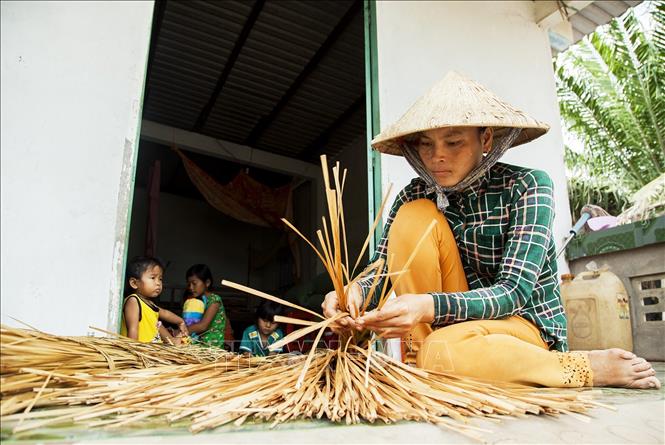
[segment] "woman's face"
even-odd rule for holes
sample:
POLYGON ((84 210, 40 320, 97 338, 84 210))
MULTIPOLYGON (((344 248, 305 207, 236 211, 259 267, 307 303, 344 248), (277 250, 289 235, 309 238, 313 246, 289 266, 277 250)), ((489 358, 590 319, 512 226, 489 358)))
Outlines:
POLYGON ((416 144, 417 151, 423 163, 437 183, 444 187, 452 187, 464 179, 481 161, 484 153, 490 150, 492 145, 493 132, 490 127, 481 132, 478 127, 446 127, 423 132, 416 144))

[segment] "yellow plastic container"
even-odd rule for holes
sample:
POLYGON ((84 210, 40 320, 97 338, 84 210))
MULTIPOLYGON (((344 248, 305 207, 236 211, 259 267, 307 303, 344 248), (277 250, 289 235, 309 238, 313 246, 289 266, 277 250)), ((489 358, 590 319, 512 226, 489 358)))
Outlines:
POLYGON ((570 350, 581 350, 604 349, 616 347, 631 351, 633 346, 629 304, 629 297, 623 284, 617 276, 608 270, 582 272, 573 279, 573 275, 566 275, 562 276, 561 293, 568 320, 568 336, 570 350))

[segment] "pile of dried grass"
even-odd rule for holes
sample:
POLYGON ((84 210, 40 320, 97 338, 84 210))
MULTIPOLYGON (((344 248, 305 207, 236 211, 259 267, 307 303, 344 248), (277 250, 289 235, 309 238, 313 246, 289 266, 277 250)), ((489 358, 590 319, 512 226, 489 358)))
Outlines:
POLYGON ((402 420, 424 421, 443 426, 477 439, 483 431, 466 423, 465 418, 472 416, 495 418, 501 415, 522 416, 528 413, 535 414, 581 413, 596 403, 576 391, 546 390, 506 385, 502 387, 485 382, 411 368, 378 352, 369 352, 350 344, 347 349, 315 351, 306 367, 304 356, 276 355, 252 363, 242 357, 201 365, 177 365, 91 374, 63 375, 53 372, 25 370, 31 375, 65 384, 59 388, 42 391, 33 396, 34 400, 48 402, 49 406, 63 408, 4 416, 2 422, 17 422, 12 431, 19 433, 47 426, 75 422, 85 427, 116 427, 130 424, 152 417, 163 417, 171 423, 186 418, 191 421, 190 430, 196 432, 234 422, 238 426, 250 418, 275 424, 295 419, 324 418, 337 422, 356 423, 362 421, 396 422, 402 420))
MULTIPOLYGON (((15 341, 8 356, 3 340, 3 379, 7 370, 31 380, 22 387, 21 402, 7 409, 3 391, 1 422, 18 422, 12 427, 15 434, 44 426, 72 422, 91 427, 114 427, 131 424, 150 417, 163 417, 170 422, 189 418, 191 431, 196 432, 233 422, 238 426, 250 419, 278 423, 295 419, 322 418, 345 423, 411 420, 428 422, 446 427, 477 439, 483 431, 468 424, 468 417, 496 418, 503 415, 520 417, 529 414, 570 414, 588 421, 583 412, 594 406, 605 406, 591 400, 590 392, 530 387, 480 381, 464 377, 412 368, 372 349, 372 332, 344 334, 338 350, 312 349, 307 356, 280 355, 257 359, 225 355, 208 364, 180 364, 172 355, 187 355, 184 349, 126 343, 114 352, 119 355, 109 359, 107 349, 89 339, 85 341, 53 337, 54 347, 61 355, 70 347, 82 348, 87 357, 60 361, 49 359, 48 351, 36 351, 42 366, 38 366, 25 355, 34 352, 28 347, 19 352, 20 341, 15 341), (143 369, 118 370, 119 362, 141 366, 160 365, 143 369), (157 348, 164 353, 149 363, 145 357, 157 348), (56 409, 31 412, 33 406, 48 406, 56 409), (18 406, 25 407, 24 412, 10 415, 18 406), (90 357, 97 367, 87 368, 90 357), (174 364, 160 366, 172 358, 174 364), (29 387, 35 394, 25 393, 29 387)), ((339 298, 341 313, 330 319, 276 297, 224 280, 224 285, 312 313, 322 320, 317 322, 280 318, 284 321, 306 325, 270 347, 274 349, 317 330, 316 345, 327 326, 350 313, 347 301, 349 285, 364 277, 373 277, 372 291, 378 290, 379 278, 390 276, 380 290, 379 309, 390 293, 388 283, 396 284, 403 271, 385 273, 383 263, 374 264, 357 276, 349 266, 342 200, 346 172, 340 177, 339 165, 332 169, 335 189, 331 188, 326 159, 322 159, 329 218, 317 233, 319 249, 286 221, 314 250, 330 275, 339 298)), ((408 269, 418 249, 420 242, 403 268, 408 269)), ((368 244, 370 233, 358 258, 362 256, 368 244)))
MULTIPOLYGON (((81 373, 91 375, 116 370, 152 367, 162 365, 178 365, 207 363, 216 361, 231 354, 217 348, 206 348, 191 346, 176 348, 167 345, 139 343, 126 338, 72 337, 55 336, 35 330, 18 329, 0 325, 0 415, 4 416, 33 406, 34 393, 33 389, 41 387, 44 383, 44 378, 39 372, 57 371, 58 375, 75 375, 81 373), (36 375, 30 370, 39 370, 36 375)), ((45 399, 35 406, 49 406, 45 399)), ((50 382, 52 387, 57 382, 50 382)))

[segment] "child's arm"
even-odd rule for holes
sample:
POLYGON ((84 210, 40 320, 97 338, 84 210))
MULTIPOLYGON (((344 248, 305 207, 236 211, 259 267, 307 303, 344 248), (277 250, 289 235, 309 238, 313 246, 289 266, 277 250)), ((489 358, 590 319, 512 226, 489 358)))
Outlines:
POLYGON ((211 303, 204 313, 202 319, 198 322, 190 325, 188 328, 190 332, 201 333, 207 331, 214 318, 217 314, 220 309, 221 305, 218 303, 211 303))
POLYGON ((243 333, 240 346, 238 351, 244 355, 250 355, 251 357, 252 347, 252 341, 248 336, 250 327, 249 329, 248 327, 243 333))
POLYGON ((172 345, 176 345, 176 346, 181 344, 181 338, 177 337, 174 337, 165 326, 160 324, 158 328, 158 331, 162 340, 164 343, 172 345))
POLYGON ((163 308, 159 308, 159 319, 178 325, 180 331, 182 335, 188 335, 188 330, 186 325, 183 319, 172 312, 163 308))
POLYGON ((139 311, 139 304, 136 298, 128 298, 125 303, 123 311, 124 317, 125 325, 127 329, 127 337, 138 340, 139 311))

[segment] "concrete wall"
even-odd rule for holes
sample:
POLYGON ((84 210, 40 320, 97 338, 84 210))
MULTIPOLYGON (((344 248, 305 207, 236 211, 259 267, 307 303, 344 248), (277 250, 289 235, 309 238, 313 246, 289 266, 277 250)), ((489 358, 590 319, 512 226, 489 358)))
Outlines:
MULTIPOLYGON (((556 204, 555 237, 558 246, 571 227, 563 158, 563 145, 550 51, 547 34, 534 23, 534 2, 522 1, 377 1, 377 27, 380 112, 382 128, 398 119, 418 97, 424 93, 450 70, 460 71, 486 86, 507 101, 552 127, 548 134, 529 144, 510 150, 501 161, 546 170, 554 180, 556 204)), ((394 195, 416 175, 401 157, 382 155, 382 179, 384 190, 390 182, 394 183, 394 195)), ((560 269, 567 271, 566 263, 561 260, 560 269)))
POLYGON ((153 7, 153 1, 111 2, 31 2, 1 2, 1 144, 1 310, 3 323, 18 325, 8 317, 14 317, 51 333, 86 335, 89 325, 113 330, 117 328, 119 295, 123 271, 138 126, 140 117, 153 7))

